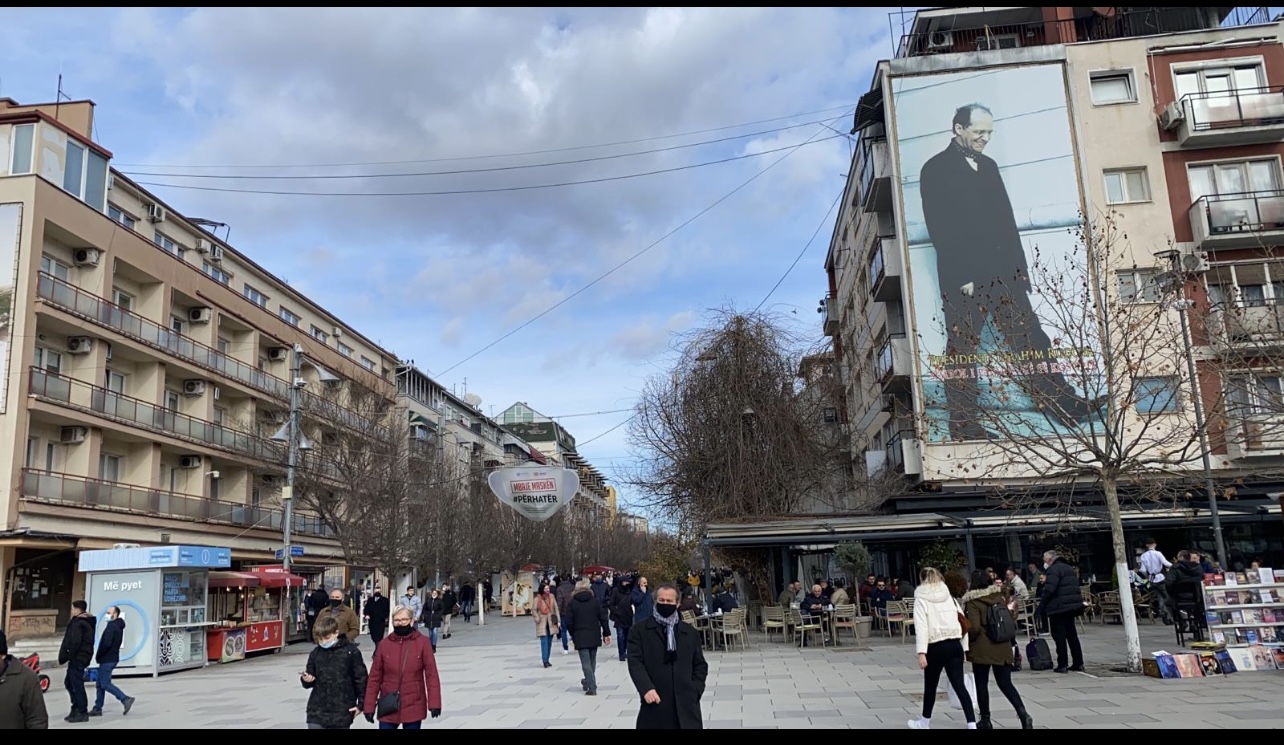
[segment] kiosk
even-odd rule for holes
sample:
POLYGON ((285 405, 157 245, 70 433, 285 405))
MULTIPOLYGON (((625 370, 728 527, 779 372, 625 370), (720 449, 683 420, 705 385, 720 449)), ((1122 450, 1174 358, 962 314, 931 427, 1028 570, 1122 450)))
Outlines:
MULTIPOLYGON (((118 607, 126 624, 117 675, 156 675, 165 672, 202 667, 206 664, 206 631, 209 624, 206 617, 209 570, 230 567, 230 548, 191 546, 159 546, 151 547, 84 551, 79 554, 79 570, 86 574, 86 600, 91 613, 102 619, 110 605, 118 607)), ((105 625, 100 622, 96 631, 100 636, 105 625)))
POLYGON ((224 663, 245 659, 246 655, 266 651, 279 652, 286 644, 286 623, 283 614, 288 605, 288 589, 303 586, 304 578, 289 573, 279 567, 256 567, 250 572, 223 571, 210 573, 209 580, 210 593, 207 617, 213 624, 207 632, 208 661, 224 663))

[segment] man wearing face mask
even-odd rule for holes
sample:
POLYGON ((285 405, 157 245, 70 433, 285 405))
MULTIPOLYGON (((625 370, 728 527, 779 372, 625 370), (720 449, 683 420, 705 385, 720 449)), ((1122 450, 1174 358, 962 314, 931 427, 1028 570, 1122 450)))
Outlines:
POLYGON ((373 644, 377 645, 385 635, 391 610, 389 600, 383 596, 380 586, 376 586, 370 599, 366 603, 363 610, 366 618, 368 633, 373 644))
POLYGON ((338 626, 338 633, 347 640, 355 645, 360 632, 360 621, 355 611, 349 606, 344 604, 344 592, 338 588, 333 588, 330 594, 329 605, 318 614, 318 619, 326 617, 334 618, 338 626))
POLYGON ((636 729, 703 729, 701 702, 709 669, 702 651, 702 640, 699 633, 678 616, 679 593, 675 585, 664 583, 655 590, 653 615, 637 621, 630 630, 627 648, 628 667, 631 679, 641 698, 636 729))
POLYGON ((87 713, 91 717, 102 717, 105 695, 109 693, 123 705, 123 714, 127 715, 135 702, 134 698, 128 696, 112 683, 112 673, 119 663, 125 625, 118 607, 112 606, 107 609, 107 620, 97 648, 96 659, 98 664, 96 701, 94 707, 87 713))

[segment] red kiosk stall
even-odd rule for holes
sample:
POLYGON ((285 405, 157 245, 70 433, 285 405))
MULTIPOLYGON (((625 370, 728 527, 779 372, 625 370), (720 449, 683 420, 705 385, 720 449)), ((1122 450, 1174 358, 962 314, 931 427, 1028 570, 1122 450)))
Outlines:
POLYGON ((208 659, 213 662, 230 662, 244 659, 247 654, 270 651, 277 652, 284 648, 286 636, 283 616, 289 588, 302 586, 303 578, 288 573, 279 567, 257 567, 253 572, 211 572, 209 579, 209 602, 207 619, 215 624, 207 633, 208 659))

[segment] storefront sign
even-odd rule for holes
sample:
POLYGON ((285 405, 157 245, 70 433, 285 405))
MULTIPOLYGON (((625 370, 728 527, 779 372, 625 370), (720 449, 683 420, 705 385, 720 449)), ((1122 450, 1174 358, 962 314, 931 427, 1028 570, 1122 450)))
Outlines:
POLYGON ((500 501, 528 519, 539 522, 547 520, 555 515, 571 502, 579 488, 579 478, 576 472, 569 469, 521 466, 502 468, 495 471, 489 476, 489 485, 500 501))

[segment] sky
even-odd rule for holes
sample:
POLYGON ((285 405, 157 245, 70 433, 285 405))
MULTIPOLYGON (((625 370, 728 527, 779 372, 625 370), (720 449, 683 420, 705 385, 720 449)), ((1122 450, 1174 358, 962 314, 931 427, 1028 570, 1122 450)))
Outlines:
POLYGON ((561 422, 582 444, 581 453, 609 478, 628 473, 634 460, 625 423, 646 379, 670 369, 675 333, 703 326, 714 308, 765 309, 821 341, 819 302, 827 290, 823 262, 850 159, 851 110, 870 83, 874 63, 892 53, 888 8, 566 9, 307 8, 61 9, 0 9, 0 94, 27 104, 54 100, 60 72, 65 96, 97 102, 95 139, 114 154, 113 166, 146 185, 181 213, 229 224, 231 244, 365 334, 461 394, 476 393, 488 415, 521 401, 561 422), (813 233, 816 240, 790 271, 813 233))

